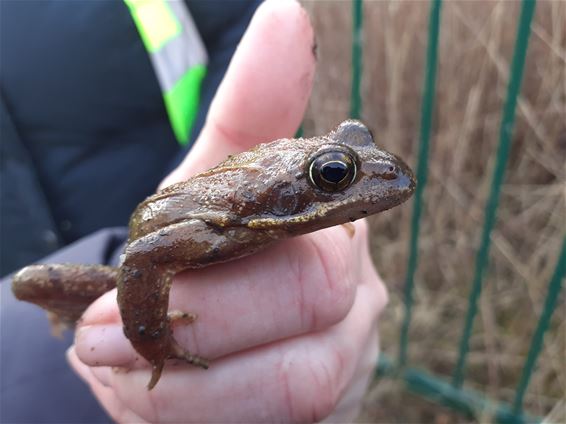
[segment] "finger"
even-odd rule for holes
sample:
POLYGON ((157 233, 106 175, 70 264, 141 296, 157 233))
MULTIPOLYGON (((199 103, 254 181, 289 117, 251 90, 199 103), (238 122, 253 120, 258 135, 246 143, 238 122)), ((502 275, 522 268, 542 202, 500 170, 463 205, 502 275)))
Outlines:
POLYGON ((321 423, 352 423, 360 414, 362 405, 361 401, 367 391, 370 384, 374 377, 379 351, 378 334, 375 330, 367 340, 365 346, 361 349, 362 354, 359 360, 353 377, 350 384, 347 388, 344 395, 333 410, 331 414, 324 419, 321 423))
POLYGON ((84 382, 88 384, 101 405, 112 418, 115 422, 124 423, 137 423, 142 424, 147 422, 140 417, 124 406, 124 405, 115 394, 114 390, 107 384, 101 382, 101 378, 102 370, 110 372, 110 369, 106 367, 100 368, 97 373, 93 373, 91 369, 80 361, 77 356, 74 348, 70 347, 67 351, 67 360, 76 373, 82 378, 84 382))
MULTIPOLYGON (((197 322, 187 325, 180 324, 174 327, 175 338, 185 349, 208 358, 215 358, 272 341, 325 328, 343 319, 349 311, 354 299, 356 284, 369 278, 377 279, 365 247, 367 232, 363 223, 359 223, 353 240, 342 227, 336 227, 305 236, 287 240, 265 251, 251 257, 213 267, 183 273, 176 279, 172 289, 170 308, 198 314, 197 322), (365 275, 357 275, 363 266, 365 275)), ((102 297, 85 314, 76 334, 76 346, 78 355, 86 364, 136 367, 142 363, 122 332, 114 293, 102 297)))
POLYGON ((316 60, 314 54, 314 34, 307 14, 296 1, 266 1, 259 7, 238 47, 210 108, 205 125, 194 147, 183 163, 163 181, 161 187, 183 180, 216 164, 231 154, 246 150, 259 143, 294 135, 299 126, 311 92, 316 60))
POLYGON ((206 371, 180 365, 175 369, 166 369, 159 384, 149 393, 145 388, 149 372, 142 370, 112 374, 112 385, 118 398, 136 414, 154 422, 176 422, 181 417, 187 422, 271 422, 275 421, 316 422, 326 417, 334 411, 344 392, 352 382, 361 364, 367 368, 365 349, 375 330, 376 304, 375 300, 376 291, 368 284, 359 287, 354 306, 346 319, 325 331, 262 346, 243 353, 229 356, 220 360, 210 369, 206 371), (218 399, 222 399, 222 408, 218 404, 218 399))

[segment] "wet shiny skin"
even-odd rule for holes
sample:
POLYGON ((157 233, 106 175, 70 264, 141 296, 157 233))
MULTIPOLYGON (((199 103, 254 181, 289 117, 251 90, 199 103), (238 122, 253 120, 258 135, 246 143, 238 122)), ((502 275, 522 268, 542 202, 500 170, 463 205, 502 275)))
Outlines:
POLYGON ((178 311, 167 312, 172 276, 185 269, 203 267, 249 255, 277 240, 352 221, 399 205, 412 195, 415 185, 412 172, 400 158, 377 148, 369 130, 361 122, 350 120, 344 122, 327 135, 300 139, 281 139, 230 157, 215 168, 164 189, 142 202, 132 214, 128 244, 119 268, 83 265, 36 265, 24 268, 13 279, 13 290, 17 297, 40 305, 66 322, 76 319, 92 300, 116 283, 118 290, 117 298, 125 334, 137 352, 151 363, 153 369, 148 388, 153 388, 159 379, 166 359, 179 358, 197 366, 208 367, 208 362, 178 345, 172 335, 170 323, 175 320, 192 321, 195 317, 178 311), (61 298, 64 292, 83 292, 88 289, 90 297, 69 299, 68 307, 73 313, 64 313, 66 299, 61 298), (78 281, 82 284, 82 289, 62 290, 59 287, 76 286, 78 281))

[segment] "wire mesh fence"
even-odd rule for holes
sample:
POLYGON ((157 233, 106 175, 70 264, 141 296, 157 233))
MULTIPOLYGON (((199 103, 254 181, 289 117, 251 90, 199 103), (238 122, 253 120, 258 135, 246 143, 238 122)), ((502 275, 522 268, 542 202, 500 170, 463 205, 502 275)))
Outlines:
MULTIPOLYGON (((486 393, 465 387, 467 362, 469 357, 471 336, 478 311, 478 304, 489 265, 489 253, 506 170, 510 154, 517 107, 531 33, 531 27, 536 7, 536 0, 522 0, 517 26, 513 55, 508 71, 509 78, 503 107, 501 112, 497 150, 493 166, 489 194, 485 203, 480 241, 477 250, 469 297, 459 343, 456 362, 450 379, 439 377, 428 371, 412 367, 408 355, 415 286, 415 275, 419 262, 418 258, 420 229, 429 165, 429 155, 432 133, 437 78, 438 56, 442 10, 442 0, 431 0, 430 5, 424 79, 422 92, 420 126, 416 174, 418 183, 414 199, 404 294, 405 311, 399 336, 398 358, 381 357, 378 376, 401 379, 409 390, 437 403, 451 408, 471 417, 479 418, 488 414, 497 422, 535 422, 541 420, 524 412, 523 401, 544 342, 544 337, 559 298, 566 270, 566 234, 562 235, 563 242, 531 342, 511 403, 505 403, 492 398, 486 393)), ((350 116, 357 119, 362 115, 362 97, 361 93, 363 46, 363 0, 353 0, 352 5, 352 74, 350 104, 350 116)))

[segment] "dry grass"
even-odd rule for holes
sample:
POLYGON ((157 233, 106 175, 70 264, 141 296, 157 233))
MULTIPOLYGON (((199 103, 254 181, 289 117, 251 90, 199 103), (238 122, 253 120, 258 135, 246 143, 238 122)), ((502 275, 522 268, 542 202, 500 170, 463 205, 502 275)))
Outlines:
MULTIPOLYGON (((411 329, 410 362, 448 377, 453 369, 471 284, 475 256, 483 223, 484 207, 491 179, 520 3, 516 1, 446 1, 443 7, 435 118, 419 250, 419 266, 416 277, 415 308, 411 329)), ((526 356, 566 227, 566 1, 540 1, 537 7, 515 127, 511 156, 503 187, 496 227, 493 233, 489 267, 471 342, 466 385, 482 391, 495 399, 511 401, 526 356)), ((427 35, 428 1, 366 1, 364 7, 364 43, 363 118, 373 129, 381 145, 405 158, 414 167, 416 160, 423 69, 427 35)), ((309 10, 318 36, 319 54, 318 76, 304 128, 307 135, 326 131, 348 115, 350 90, 351 4, 345 1, 306 1, 304 6, 309 10)), ((391 301, 381 321, 382 347, 392 357, 397 353, 399 330, 403 314, 403 283, 406 271, 411 203, 373 218, 372 248, 377 266, 390 289, 391 301)), ((525 400, 529 412, 544 416, 552 412, 551 422, 566 422, 564 402, 566 395, 566 304, 563 292, 525 400)), ((461 419, 404 393, 395 382, 385 382, 373 388, 362 420, 372 422, 455 422, 461 419)))

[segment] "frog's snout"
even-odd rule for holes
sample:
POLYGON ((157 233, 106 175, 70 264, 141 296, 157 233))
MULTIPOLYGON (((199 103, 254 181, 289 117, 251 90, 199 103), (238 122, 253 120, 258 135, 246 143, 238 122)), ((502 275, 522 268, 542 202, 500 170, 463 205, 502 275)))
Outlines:
POLYGON ((408 199, 413 193, 416 187, 415 178, 412 169, 400 158, 390 153, 382 152, 376 160, 367 161, 363 166, 363 174, 369 176, 374 185, 377 181, 379 187, 381 187, 385 196, 393 196, 397 201, 397 205, 408 199))
POLYGON ((411 168, 399 157, 395 156, 397 168, 397 173, 398 189, 403 192, 407 199, 412 195, 415 190, 416 186, 416 180, 413 172, 411 168))

